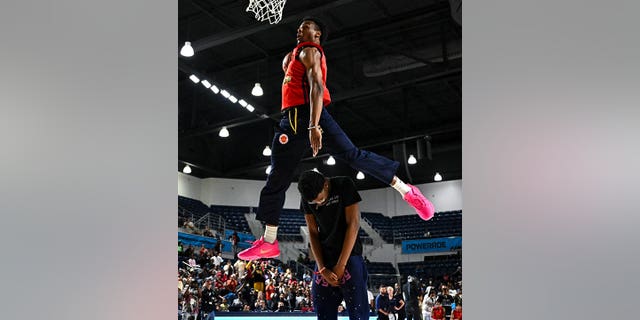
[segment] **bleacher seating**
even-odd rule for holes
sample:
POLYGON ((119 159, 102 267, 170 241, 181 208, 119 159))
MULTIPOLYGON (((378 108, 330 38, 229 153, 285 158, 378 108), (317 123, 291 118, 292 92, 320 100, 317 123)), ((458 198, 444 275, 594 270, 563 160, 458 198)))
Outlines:
POLYGON ((417 262, 412 262, 398 263, 398 269, 402 275, 413 275, 422 278, 439 278, 446 274, 451 275, 455 273, 461 265, 461 259, 459 255, 440 255, 438 256, 426 256, 425 261, 417 262))
MULTIPOLYGON (((283 209, 280 219, 280 223, 278 233, 284 235, 300 235, 300 231, 300 227, 306 227, 306 222, 304 216, 298 209, 283 209)), ((360 227, 358 235, 362 240, 364 244, 370 244, 372 241, 366 232, 360 227)), ((300 236, 299 241, 302 241, 302 237, 300 236)))
POLYGON ((392 263, 388 262, 369 262, 366 264, 369 275, 368 279, 370 288, 377 288, 382 284, 387 285, 391 285, 398 281, 396 269, 394 268, 392 263))
POLYGON ((361 226, 359 229, 358 236, 361 240, 363 245, 369 245, 373 244, 373 240, 372 239, 362 228, 361 226))
POLYGON ((380 213, 365 212, 361 212, 362 220, 370 224, 375 231, 382 237, 385 242, 393 242, 393 230, 392 219, 380 213))
MULTIPOLYGON (((367 212, 361 212, 361 223, 368 223, 382 238, 387 243, 399 243, 404 240, 420 239, 425 237, 436 238, 462 235, 462 211, 451 211, 437 212, 431 220, 425 221, 414 214, 391 217, 386 216, 381 213, 367 212)), ((251 211, 251 207, 214 205, 208 207, 200 201, 181 196, 179 196, 179 219, 186 217, 185 210, 189 212, 189 217, 196 220, 208 213, 221 216, 224 220, 227 229, 235 230, 240 232, 251 233, 245 214, 251 211)), ((303 241, 300 232, 300 227, 306 225, 304 215, 297 209, 283 209, 280 220, 279 234, 291 241, 303 241)), ((358 234, 365 244, 373 243, 371 239, 361 227, 358 234)))
POLYGON ((462 230, 462 211, 447 211, 445 212, 437 212, 431 220, 425 221, 415 214, 390 217, 385 216, 380 213, 362 212, 362 217, 364 221, 370 224, 383 239, 386 243, 399 243, 403 240, 419 239, 427 237, 427 231, 430 237, 434 238, 438 237, 461 236, 462 230))
POLYGON ((370 262, 365 265, 367 265, 367 269, 370 274, 387 274, 391 275, 396 274, 396 271, 392 263, 388 262, 370 262))
POLYGON ((425 221, 416 215, 407 215, 397 216, 392 218, 393 228, 393 238, 398 241, 425 238, 427 233, 433 238, 440 237, 461 236, 462 222, 462 215, 461 211, 447 211, 445 212, 437 212, 431 220, 425 221))
POLYGON ((245 214, 250 212, 250 207, 236 206, 211 205, 210 210, 215 213, 218 214, 224 218, 227 229, 235 230, 240 232, 251 233, 251 231, 245 217, 245 214))
POLYGON ((300 227, 306 226, 304 215, 297 209, 282 209, 280 218, 280 222, 278 232, 280 234, 296 235, 300 235, 300 227))
POLYGON ((179 217, 184 218, 192 218, 194 222, 205 215, 210 211, 208 207, 203 203, 201 201, 182 196, 178 196, 178 209, 179 217))

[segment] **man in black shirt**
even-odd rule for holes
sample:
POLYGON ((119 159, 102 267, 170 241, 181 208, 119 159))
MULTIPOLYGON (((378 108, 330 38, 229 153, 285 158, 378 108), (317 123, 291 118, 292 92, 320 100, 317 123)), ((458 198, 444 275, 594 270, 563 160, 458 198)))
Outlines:
POLYGON ((375 308, 378 316, 376 320, 389 320, 389 298, 387 294, 387 289, 386 285, 382 284, 379 289, 379 294, 375 300, 375 308))
POLYGON ((417 279, 412 276, 407 276, 407 283, 403 286, 403 291, 405 298, 406 303, 405 307, 406 311, 406 316, 407 320, 421 320, 421 310, 419 306, 419 301, 420 289, 416 283, 417 279))
POLYGON ((317 171, 307 171, 302 173, 298 184, 298 188, 301 194, 301 210, 305 215, 305 219, 309 230, 311 249, 316 261, 316 270, 312 285, 312 296, 318 320, 337 319, 337 312, 338 306, 344 299, 351 320, 369 320, 369 308, 366 282, 368 274, 362 255, 362 244, 358 238, 359 222, 360 214, 358 204, 361 199, 352 180, 347 177, 326 178, 317 171))
POLYGON ((454 301, 454 297, 450 295, 448 286, 442 286, 442 290, 440 295, 438 296, 437 301, 440 302, 445 310, 446 319, 450 319, 451 314, 452 310, 451 305, 454 301))
POLYGON ((198 316, 199 319, 215 319, 215 298, 216 294, 212 286, 212 280, 207 279, 204 284, 201 293, 201 311, 198 316))

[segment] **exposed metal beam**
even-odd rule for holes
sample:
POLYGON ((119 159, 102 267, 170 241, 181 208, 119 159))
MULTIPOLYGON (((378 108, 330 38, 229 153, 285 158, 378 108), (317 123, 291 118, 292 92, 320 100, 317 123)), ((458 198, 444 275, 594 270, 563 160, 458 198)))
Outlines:
POLYGON ((340 108, 340 110, 342 110, 349 114, 349 115, 368 127, 376 127, 376 126, 372 120, 367 115, 354 112, 351 107, 347 107, 345 108, 340 108))
MULTIPOLYGON (((228 28, 232 28, 232 26, 227 23, 223 21, 217 16, 209 9, 206 8, 194 0, 190 0, 191 4, 198 9, 204 13, 218 23, 228 28)), ((252 41, 246 38, 242 38, 250 45, 259 51, 266 57, 270 56, 267 52, 252 41)))
POLYGON ((366 87, 359 89, 352 90, 342 94, 338 93, 332 97, 332 101, 335 102, 365 96, 370 96, 380 94, 390 90, 392 90, 412 84, 440 80, 461 75, 461 68, 456 68, 450 70, 412 79, 405 81, 382 87, 377 86, 375 87, 366 87))
POLYGON ((193 162, 179 159, 178 161, 183 164, 188 165, 191 167, 197 168, 201 170, 206 171, 213 174, 218 176, 222 176, 222 175, 221 171, 205 166, 197 164, 193 162))
MULTIPOLYGON (((449 12, 448 4, 440 5, 436 4, 425 8, 401 14, 394 16, 390 16, 381 21, 380 20, 357 26, 345 30, 332 32, 328 41, 322 44, 327 47, 336 43, 349 40, 351 36, 367 31, 371 32, 380 29, 388 29, 392 32, 398 32, 396 25, 405 23, 409 19, 423 18, 419 21, 424 21, 426 26, 445 21, 441 19, 433 20, 428 18, 449 12)), ((196 52, 199 51, 196 47, 198 42, 206 39, 210 39, 224 38, 224 42, 209 45, 202 49, 200 51, 246 36, 245 34, 239 34, 229 35, 234 32, 229 32, 225 33, 220 33, 192 42, 192 46, 196 52)), ((256 57, 252 57, 241 61, 236 61, 232 63, 232 67, 225 69, 225 71, 240 68, 247 67, 254 64, 263 62, 264 58, 256 57)), ((283 54, 291 50, 291 45, 269 51, 269 55, 278 55, 283 54)), ((246 29, 256 28, 263 27, 252 33, 263 31, 269 29, 273 25, 262 25, 247 27, 243 29, 237 29, 234 33, 246 29)), ((378 32, 370 34, 369 39, 384 38, 388 36, 385 32, 378 32)), ((295 19, 300 19, 306 15, 313 13, 312 9, 307 13, 298 15, 295 19)), ((284 19, 279 23, 281 24, 288 19, 284 19)))
MULTIPOLYGON (((390 139, 390 140, 383 141, 370 144, 359 147, 361 149, 369 149, 375 147, 408 141, 426 137, 427 136, 432 136, 444 133, 461 131, 461 125, 458 121, 457 123, 432 130, 419 134, 406 137, 390 139)), ((270 161, 262 161, 262 162, 252 165, 227 171, 224 176, 228 177, 241 174, 250 171, 265 168, 270 165, 270 161)), ((460 149, 461 146, 450 145, 452 146, 444 146, 440 148, 434 148, 431 153, 437 153, 460 149)), ((300 162, 321 159, 329 157, 329 153, 324 153, 312 158, 312 156, 303 158, 300 162)))
POLYGON ((447 87, 452 92, 459 98, 461 99, 462 97, 462 93, 460 89, 454 86, 447 80, 443 81, 443 82, 447 87))
POLYGON ((418 62, 422 62, 423 63, 427 66, 432 66, 435 64, 429 60, 411 53, 406 50, 402 50, 395 47, 390 46, 380 42, 371 40, 364 40, 374 46, 378 47, 387 52, 396 53, 394 54, 399 54, 412 59, 418 62))
MULTIPOLYGON (((432 81, 437 81, 451 77, 461 75, 461 68, 458 68, 446 71, 421 77, 383 87, 367 87, 360 89, 356 89, 343 94, 338 94, 332 97, 332 102, 334 103, 345 100, 357 98, 363 96, 373 96, 408 85, 432 81)), ((279 119, 280 113, 274 113, 269 115, 258 115, 258 117, 248 117, 238 118, 215 124, 199 129, 182 134, 179 139, 181 140, 219 131, 224 125, 228 128, 254 123, 266 119, 270 118, 275 120, 279 119)))
POLYGON ((389 11, 384 4, 382 4, 381 0, 375 0, 374 2, 377 7, 383 12, 384 16, 385 17, 391 16, 389 11))
MULTIPOLYGON (((201 77, 207 76, 197 70, 196 70, 188 64, 184 62, 179 60, 178 63, 178 69, 183 72, 187 74, 193 74, 198 75, 201 77)), ((265 115, 263 112, 264 108, 258 105, 254 105, 255 111, 250 114, 252 114, 250 117, 254 118, 259 121, 260 120, 268 118, 274 116, 272 115, 265 115)), ((245 118, 241 118, 237 120, 240 120, 245 118)), ((276 119, 278 118, 273 118, 276 119)))
MULTIPOLYGON (((225 122, 219 123, 202 128, 187 132, 179 136, 180 140, 192 138, 198 136, 207 134, 217 132, 223 128, 221 127, 226 127, 227 129, 253 123, 264 120, 270 118, 264 114, 262 118, 256 118, 252 116, 244 117, 239 119, 237 118, 229 120, 225 122)), ((279 115, 279 113, 273 115, 271 116, 279 115)))

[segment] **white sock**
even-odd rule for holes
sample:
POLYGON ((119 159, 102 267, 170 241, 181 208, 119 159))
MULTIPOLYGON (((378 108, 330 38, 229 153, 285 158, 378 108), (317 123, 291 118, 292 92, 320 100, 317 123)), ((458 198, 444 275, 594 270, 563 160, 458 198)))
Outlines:
POLYGON ((403 196, 411 190, 410 187, 401 180, 396 176, 395 179, 395 183, 390 185, 393 187, 396 190, 403 196))
POLYGON ((277 237, 277 231, 278 227, 276 226, 274 226, 266 225, 265 230, 265 232, 263 236, 265 241, 270 243, 274 243, 277 237))

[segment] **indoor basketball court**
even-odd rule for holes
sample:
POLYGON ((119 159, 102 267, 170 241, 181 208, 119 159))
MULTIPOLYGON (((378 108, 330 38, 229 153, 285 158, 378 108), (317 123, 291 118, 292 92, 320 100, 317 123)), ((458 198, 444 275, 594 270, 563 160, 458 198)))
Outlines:
MULTIPOLYGON (((426 301, 432 289, 442 305, 442 314, 449 320, 462 305, 462 240, 461 97, 462 35, 460 1, 376 1, 354 0, 318 1, 255 0, 216 2, 193 0, 179 2, 178 59, 179 148, 178 207, 178 315, 180 320, 199 319, 215 310, 215 316, 229 319, 279 316, 283 318, 316 317, 312 283, 321 278, 312 250, 297 183, 302 173, 311 169, 328 177, 349 177, 360 195, 358 237, 367 270, 366 283, 369 317, 378 320, 378 302, 389 320, 423 319, 430 316, 435 303, 426 301), (266 219, 266 191, 280 176, 284 180, 276 196, 282 204, 275 208, 276 221, 266 219), (280 247, 266 258, 245 255, 263 239, 280 247), (425 214, 407 198, 414 193, 424 198, 432 212, 425 214), (396 295, 379 303, 380 286, 395 288, 396 295), (390 164, 369 164, 367 159, 378 156, 390 164), (298 150, 292 158, 282 158, 286 150, 298 150), (275 224, 275 230, 271 242, 269 226, 275 224), (381 173, 377 166, 389 168, 389 173, 381 173)), ((339 320, 350 318, 344 301, 338 311, 339 320)))

